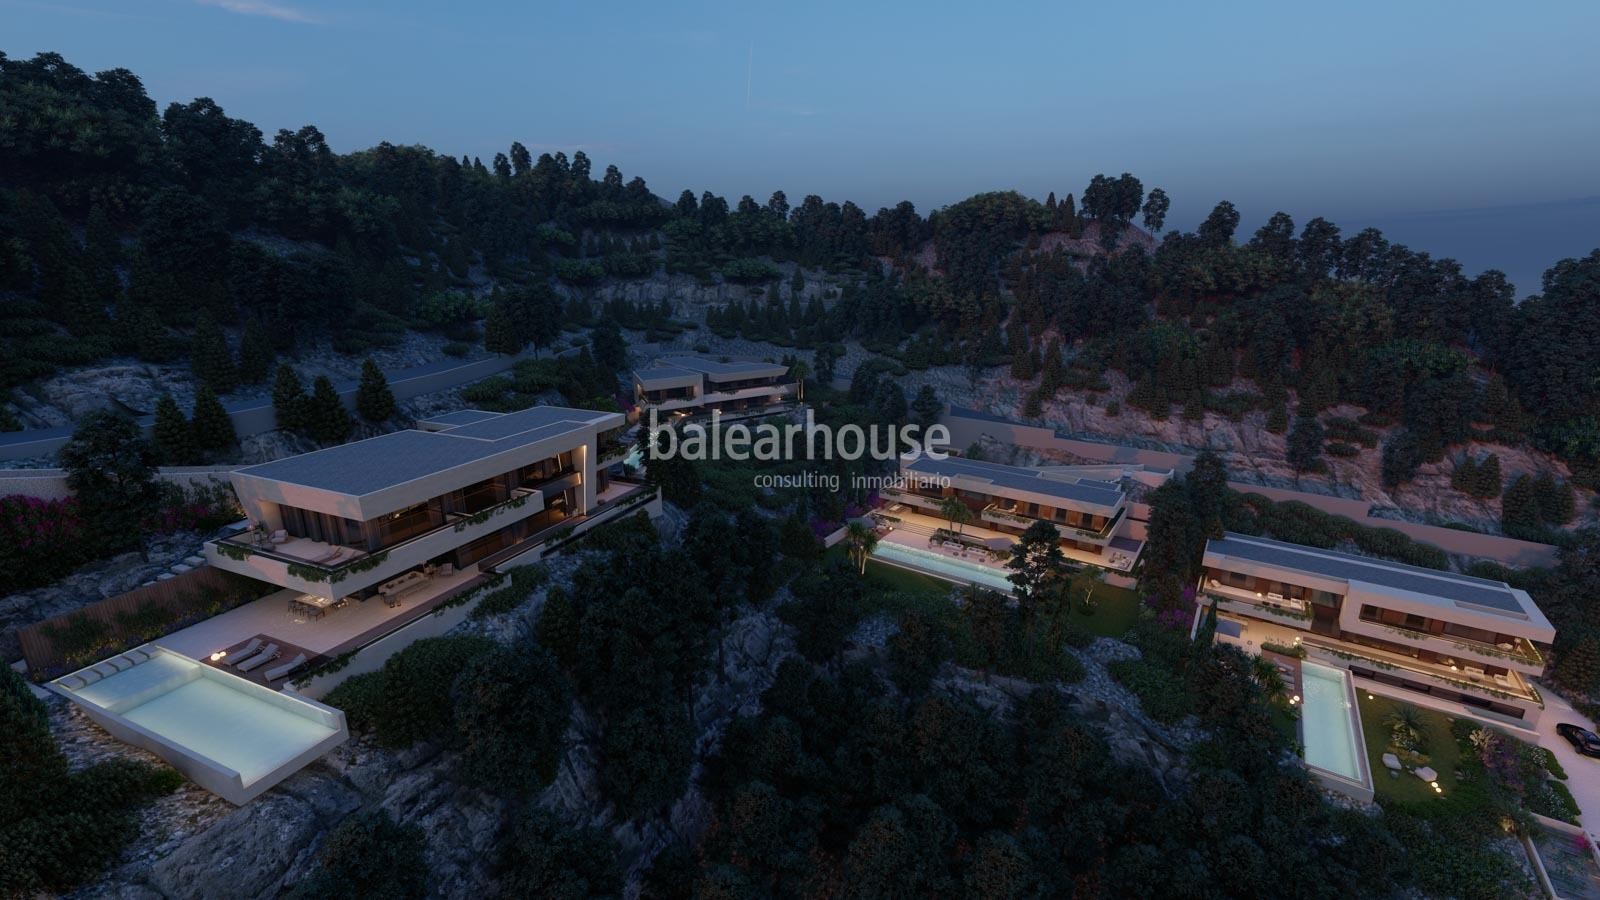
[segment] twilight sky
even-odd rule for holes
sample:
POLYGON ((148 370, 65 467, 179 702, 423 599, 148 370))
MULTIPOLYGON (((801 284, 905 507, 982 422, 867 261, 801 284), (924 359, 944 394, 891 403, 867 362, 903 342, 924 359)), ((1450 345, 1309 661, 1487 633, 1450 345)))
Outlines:
POLYGON ((533 151, 585 149, 599 171, 610 162, 669 198, 685 187, 764 199, 774 189, 855 201, 869 211, 906 198, 925 211, 979 191, 1012 188, 1034 196, 1079 191, 1093 173, 1130 171, 1174 197, 1170 225, 1191 228, 1221 198, 1240 207, 1246 234, 1278 208, 1303 221, 1320 213, 1351 229, 1375 224, 1400 243, 1461 259, 1469 272, 1500 267, 1529 292, 1549 263, 1600 245, 1600 53, 1600 4, 1585 0, 1532 3, 1348 1, 1334 4, 1146 2, 962 3, 557 3, 433 3, 363 0, 0 0, 0 50, 17 57, 54 49, 89 71, 124 65, 139 75, 159 105, 206 95, 267 133, 312 122, 343 152, 387 139, 485 159, 519 139, 533 151))

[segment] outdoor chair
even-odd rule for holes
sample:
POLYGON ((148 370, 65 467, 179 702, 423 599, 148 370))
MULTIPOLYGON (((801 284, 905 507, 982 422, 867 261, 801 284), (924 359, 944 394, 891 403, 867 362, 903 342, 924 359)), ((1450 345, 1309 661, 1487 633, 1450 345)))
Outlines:
POLYGON ((248 672, 277 659, 280 654, 279 645, 272 643, 266 646, 262 651, 247 661, 236 666, 241 671, 248 672))
POLYGON ((297 669, 305 663, 307 659, 305 653, 300 653, 288 662, 270 669, 265 672, 263 677, 269 682, 283 678, 297 669))
POLYGON ((247 658, 261 647, 262 641, 260 637, 254 637, 244 647, 232 654, 232 659, 228 661, 228 665, 236 665, 247 658))

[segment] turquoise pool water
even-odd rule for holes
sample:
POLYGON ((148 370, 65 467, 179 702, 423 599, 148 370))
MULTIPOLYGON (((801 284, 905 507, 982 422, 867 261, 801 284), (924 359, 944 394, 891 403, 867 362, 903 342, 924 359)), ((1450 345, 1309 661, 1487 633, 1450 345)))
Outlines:
POLYGON ((949 557, 932 551, 909 547, 888 541, 880 541, 873 552, 873 556, 930 574, 943 579, 965 584, 975 583, 1009 595, 1013 589, 1004 572, 976 563, 949 557))
POLYGON ((80 699, 145 730, 185 752, 235 771, 247 787, 340 731, 324 715, 303 702, 206 667, 203 663, 162 651, 123 670, 71 691, 80 699))
POLYGON ((1311 766, 1355 782, 1362 781, 1359 759, 1361 741, 1356 731, 1345 679, 1349 676, 1341 670, 1308 661, 1301 661, 1302 698, 1301 707, 1301 726, 1305 761, 1311 766))

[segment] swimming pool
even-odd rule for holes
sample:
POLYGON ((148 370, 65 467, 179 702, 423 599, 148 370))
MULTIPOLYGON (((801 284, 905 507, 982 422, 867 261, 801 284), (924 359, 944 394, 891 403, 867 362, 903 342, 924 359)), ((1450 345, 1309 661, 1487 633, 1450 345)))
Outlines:
POLYGON ((907 546, 885 540, 877 543, 872 555, 884 561, 920 571, 942 579, 964 584, 974 583, 1009 595, 1014 587, 1006 578, 1006 573, 991 567, 968 561, 954 558, 935 552, 907 546))
POLYGON ((247 802, 348 738, 343 712, 297 696, 281 693, 161 647, 146 645, 52 682, 51 687, 79 705, 98 724, 122 741, 154 752, 205 789, 237 804, 247 802))
POLYGON ((1303 659, 1300 666, 1302 692, 1300 726, 1305 762, 1315 775, 1323 776, 1322 781, 1337 790, 1357 796, 1364 790, 1367 801, 1371 799, 1372 786, 1366 763, 1354 692, 1348 672, 1303 659))

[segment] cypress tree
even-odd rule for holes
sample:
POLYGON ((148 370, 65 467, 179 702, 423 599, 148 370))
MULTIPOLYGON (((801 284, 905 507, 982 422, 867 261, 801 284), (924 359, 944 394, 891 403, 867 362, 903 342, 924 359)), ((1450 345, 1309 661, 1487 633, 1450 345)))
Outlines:
POLYGON ((353 427, 353 422, 332 382, 325 376, 320 375, 315 379, 307 410, 307 427, 312 438, 320 443, 327 444, 343 443, 349 436, 353 427))
POLYGON ((154 417, 153 440, 162 463, 169 465, 188 465, 194 460, 195 448, 190 423, 174 399, 169 395, 163 395, 158 402, 154 417))
POLYGON ((192 421, 194 444, 199 450, 207 452, 223 452, 231 450, 237 446, 237 435, 231 420, 216 394, 209 386, 201 385, 196 395, 192 421))
POLYGON ((374 423, 386 421, 396 415, 396 401, 382 371, 370 356, 363 362, 356 400, 357 410, 362 419, 374 423))
POLYGON ((226 393, 236 385, 237 377, 236 366, 221 329, 209 315, 202 315, 196 329, 191 348, 191 368, 196 379, 219 393, 226 393))
POLYGON ((279 429, 292 432, 301 432, 307 428, 308 406, 309 401, 302 382, 293 368, 286 363, 281 363, 276 370, 272 399, 276 424, 279 429))
POLYGON ((484 346, 487 351, 499 354, 512 355, 520 352, 522 348, 517 334, 517 330, 504 303, 496 301, 491 306, 485 321, 484 332, 484 346))
POLYGON ((241 335, 237 370, 239 381, 245 384, 259 384, 266 380, 270 372, 275 355, 269 338, 257 319, 252 318, 247 323, 241 335))

